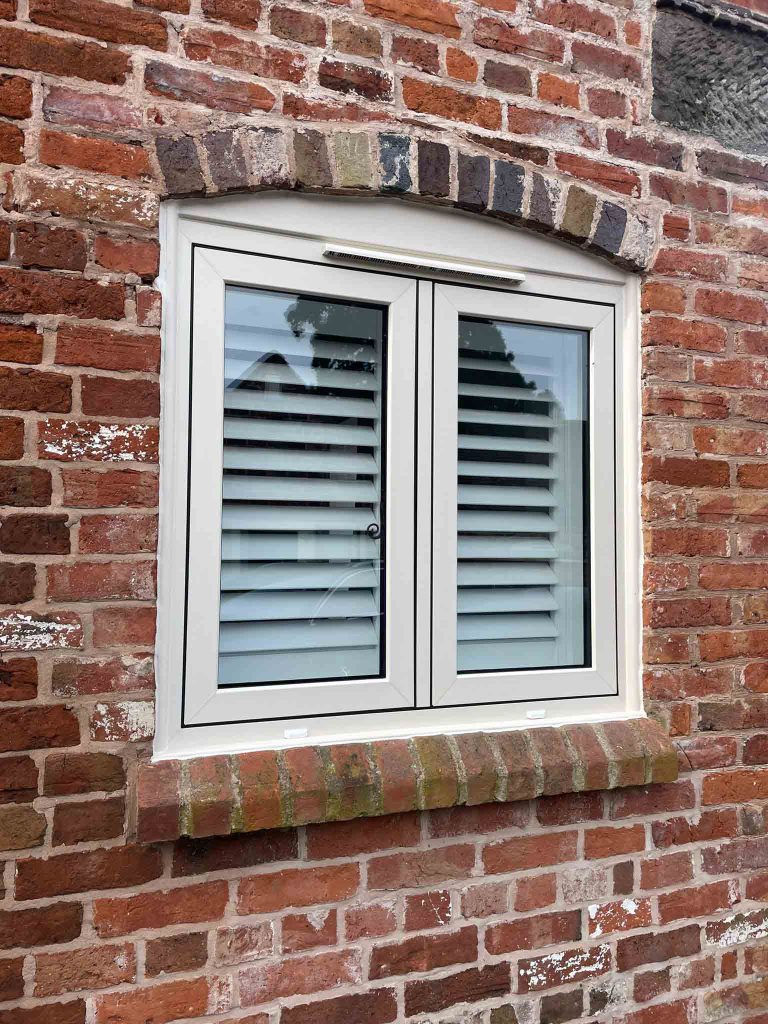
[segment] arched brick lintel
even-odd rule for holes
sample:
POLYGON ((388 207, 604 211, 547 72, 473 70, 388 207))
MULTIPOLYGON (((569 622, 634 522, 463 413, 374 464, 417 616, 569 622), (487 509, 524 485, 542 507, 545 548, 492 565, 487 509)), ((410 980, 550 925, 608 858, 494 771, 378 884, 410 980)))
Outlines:
POLYGON ((487 215, 536 231, 550 233, 632 271, 644 271, 650 266, 660 235, 658 216, 635 202, 624 205, 581 182, 552 174, 545 169, 492 155, 480 148, 471 150, 449 143, 420 139, 389 131, 289 129, 244 127, 210 132, 199 136, 159 137, 155 146, 166 198, 273 189, 300 190, 340 194, 397 196, 456 207, 487 215))

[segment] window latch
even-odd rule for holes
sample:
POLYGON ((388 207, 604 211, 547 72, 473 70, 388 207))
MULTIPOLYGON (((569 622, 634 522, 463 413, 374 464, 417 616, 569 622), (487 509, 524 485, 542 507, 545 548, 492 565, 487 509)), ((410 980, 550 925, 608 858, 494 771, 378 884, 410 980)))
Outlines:
POLYGON ((381 528, 379 524, 375 523, 372 523, 367 526, 366 531, 367 535, 372 539, 376 540, 381 537, 381 528))

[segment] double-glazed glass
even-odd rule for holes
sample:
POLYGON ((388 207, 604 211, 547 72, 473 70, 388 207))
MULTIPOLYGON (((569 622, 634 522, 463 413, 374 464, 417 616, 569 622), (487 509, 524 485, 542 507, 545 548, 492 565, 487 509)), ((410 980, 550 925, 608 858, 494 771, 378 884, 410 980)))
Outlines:
POLYGON ((586 497, 588 493, 588 332, 463 316, 459 318, 458 401, 458 570, 457 653, 459 673, 589 665, 589 527, 586 497))
POLYGON ((223 481, 219 663, 219 685, 372 677, 383 675, 384 628, 383 613, 384 375, 386 307, 292 293, 227 286, 225 313, 224 469, 223 481))

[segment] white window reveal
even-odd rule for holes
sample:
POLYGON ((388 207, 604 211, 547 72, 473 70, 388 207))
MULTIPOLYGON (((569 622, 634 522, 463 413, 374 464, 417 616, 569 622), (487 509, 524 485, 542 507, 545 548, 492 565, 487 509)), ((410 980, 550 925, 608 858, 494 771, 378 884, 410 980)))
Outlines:
POLYGON ((637 282, 583 252, 471 216, 382 201, 263 195, 167 204, 164 213, 165 348, 157 753, 163 756, 313 741, 505 727, 527 721, 591 720, 638 713, 637 282))

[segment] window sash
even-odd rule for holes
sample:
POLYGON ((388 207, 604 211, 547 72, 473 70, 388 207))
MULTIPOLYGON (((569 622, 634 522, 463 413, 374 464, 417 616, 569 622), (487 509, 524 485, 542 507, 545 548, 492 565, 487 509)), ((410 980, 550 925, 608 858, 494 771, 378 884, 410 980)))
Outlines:
POLYGON ((613 307, 609 306, 447 285, 436 284, 434 306, 434 378, 433 489, 438 498, 433 518, 432 579, 433 604, 432 701, 438 707, 536 701, 618 693, 615 579, 615 455, 614 424, 615 388, 613 307), (591 666, 583 668, 550 667, 534 670, 507 670, 496 672, 457 672, 457 625, 458 483, 458 343, 459 319, 462 315, 589 331, 589 450, 591 454, 589 503, 591 543, 591 666))
POLYGON ((274 720, 414 707, 414 478, 416 305, 417 283, 409 279, 285 261, 267 257, 199 247, 195 249, 192 288, 191 398, 189 455, 189 540, 187 562, 184 723, 188 725, 239 720, 274 720), (226 688, 217 684, 218 677, 224 427, 224 367, 225 291, 227 284, 289 292, 294 281, 304 295, 380 304, 388 307, 386 448, 389 470, 385 484, 386 590, 385 595, 385 676, 367 679, 290 681, 226 688))

